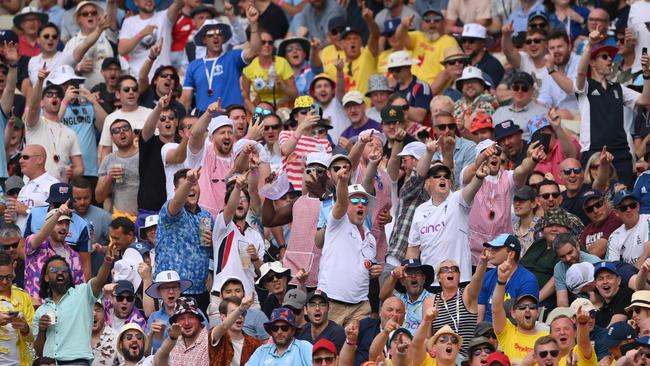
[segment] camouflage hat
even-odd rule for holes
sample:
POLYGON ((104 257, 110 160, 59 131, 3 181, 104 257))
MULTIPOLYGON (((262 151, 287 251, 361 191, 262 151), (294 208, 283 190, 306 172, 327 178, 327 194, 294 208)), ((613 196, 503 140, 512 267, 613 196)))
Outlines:
POLYGON ((559 209, 551 209, 546 211, 544 215, 542 227, 543 228, 553 225, 563 226, 570 229, 571 227, 571 221, 566 211, 563 209, 557 208, 559 209))

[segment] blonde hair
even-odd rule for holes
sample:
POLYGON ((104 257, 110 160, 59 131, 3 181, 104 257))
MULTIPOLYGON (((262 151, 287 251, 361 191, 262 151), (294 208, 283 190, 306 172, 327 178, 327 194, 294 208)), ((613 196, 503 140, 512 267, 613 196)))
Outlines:
POLYGON ((453 100, 449 97, 444 95, 438 95, 433 98, 430 103, 430 112, 434 115, 441 111, 446 111, 453 114, 454 110, 454 104, 453 100), (439 110, 434 113, 434 105, 440 105, 439 110))
MULTIPOLYGON (((591 165, 598 161, 600 158, 601 152, 597 152, 590 156, 588 160, 584 170, 584 184, 592 184, 596 178, 591 176, 591 168, 590 170, 591 165)), ((617 181, 618 177, 613 163, 610 163, 610 181, 613 180, 617 181)))

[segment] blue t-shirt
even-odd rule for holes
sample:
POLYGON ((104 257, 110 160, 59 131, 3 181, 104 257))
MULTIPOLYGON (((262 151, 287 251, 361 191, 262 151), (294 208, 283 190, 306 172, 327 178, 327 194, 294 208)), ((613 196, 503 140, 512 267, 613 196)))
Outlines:
POLYGON ((86 102, 82 104, 69 104, 65 111, 64 117, 61 121, 62 124, 72 129, 77 136, 82 155, 84 166, 84 176, 97 176, 98 172, 97 159, 97 137, 94 124, 95 118, 94 111, 91 103, 86 102))
POLYGON ((199 111, 203 111, 207 110, 208 105, 214 102, 220 97, 222 106, 226 107, 233 104, 243 104, 243 99, 241 94, 240 79, 243 68, 248 64, 243 60, 243 50, 233 50, 224 53, 216 59, 207 59, 203 58, 192 61, 187 68, 183 89, 193 89, 196 100, 196 107, 199 111), (208 80, 211 72, 213 76, 211 86, 208 80), (211 88, 213 92, 212 96, 208 95, 211 88))
MULTIPOLYGON (((535 275, 522 266, 518 264, 517 268, 508 281, 506 285, 505 297, 505 301, 512 299, 513 300, 522 295, 527 294, 531 294, 539 298, 539 285, 535 275)), ((485 305, 485 314, 484 321, 492 322, 492 310, 491 308, 493 292, 498 278, 496 269, 493 268, 486 273, 478 299, 478 304, 485 305)))
POLYGON ((410 106, 418 108, 423 108, 428 110, 431 101, 433 97, 429 84, 423 81, 413 77, 411 81, 408 86, 404 89, 399 89, 399 85, 396 85, 394 89, 395 92, 405 96, 410 106))
POLYGON ((367 122, 362 126, 358 128, 354 128, 353 126, 349 126, 342 132, 341 137, 347 138, 350 142, 354 144, 358 138, 359 134, 363 131, 373 129, 381 133, 382 129, 381 125, 376 121, 372 119, 368 118, 367 122))
MULTIPOLYGON (((73 212, 68 235, 65 240, 76 252, 89 252, 91 247, 90 238, 90 227, 87 221, 77 214, 78 213, 73 212)), ((39 206, 31 209, 31 211, 27 218, 25 227, 24 236, 25 238, 32 234, 38 232, 45 222, 45 218, 49 210, 49 206, 39 206)))
POLYGON ((640 210, 640 214, 650 214, 650 170, 645 170, 637 179, 634 185, 633 191, 634 195, 638 198, 641 205, 640 210))

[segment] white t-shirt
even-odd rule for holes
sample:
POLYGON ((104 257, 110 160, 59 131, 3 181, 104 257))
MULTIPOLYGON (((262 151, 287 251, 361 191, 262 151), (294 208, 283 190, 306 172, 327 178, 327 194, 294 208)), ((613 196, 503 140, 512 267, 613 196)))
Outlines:
POLYGON ((55 178, 62 181, 65 177, 65 171, 67 166, 71 164, 71 156, 82 156, 77 136, 73 130, 66 126, 60 123, 47 120, 44 116, 41 116, 35 126, 31 128, 26 127, 26 144, 36 144, 40 145, 46 150, 47 156, 45 167, 47 172, 55 178), (58 156, 58 162, 55 162, 55 156, 58 156))
POLYGON ((611 234, 608 240, 607 261, 617 261, 621 260, 634 265, 644 251, 645 244, 650 238, 650 215, 646 214, 641 214, 638 223, 633 227, 628 230, 623 224, 611 234))
MULTIPOLYGON (((240 366, 241 355, 243 347, 244 342, 244 338, 237 340, 230 338, 230 341, 233 347, 234 352, 232 360, 228 366, 240 366)), ((221 338, 212 340, 212 347, 217 347, 223 338, 222 336, 221 338)))
POLYGON ((366 260, 376 263, 376 253, 377 245, 375 239, 365 225, 361 225, 364 231, 364 236, 363 240, 358 227, 350 222, 347 213, 340 219, 335 219, 331 211, 328 216, 324 242, 318 275, 318 288, 328 294, 330 299, 351 303, 357 303, 368 300, 369 276, 366 260))
POLYGON ((185 162, 180 164, 170 164, 166 163, 166 157, 169 152, 174 149, 180 144, 176 143, 165 143, 161 149, 161 156, 164 168, 166 179, 166 186, 167 198, 168 200, 172 199, 174 195, 175 189, 173 182, 173 176, 177 171, 186 167, 185 162))
POLYGON ((112 142, 110 130, 110 124, 117 119, 125 119, 130 123, 133 130, 141 130, 144 126, 145 122, 152 110, 145 107, 139 106, 137 109, 131 112, 125 112, 121 109, 115 111, 107 116, 105 120, 101 134, 99 145, 102 146, 111 146, 116 149, 112 142))
POLYGON ((634 73, 641 71, 640 55, 643 47, 650 48, 650 33, 645 24, 650 21, 650 2, 646 1, 635 1, 630 7, 628 22, 628 28, 632 29, 633 32, 636 37, 635 55, 638 55, 634 59, 634 63, 631 70, 634 73))
POLYGON ((519 51, 520 59, 520 64, 519 71, 527 72, 532 75, 535 79, 535 86, 537 90, 541 89, 542 82, 548 74, 547 68, 544 65, 538 68, 536 67, 532 58, 526 53, 522 51, 519 51))
MULTIPOLYGON (((25 205, 29 208, 40 206, 49 205, 45 200, 49 197, 50 185, 60 182, 55 178, 46 172, 44 174, 32 180, 27 181, 19 193, 17 200, 25 205)), ((26 216, 19 215, 16 224, 24 231, 26 220, 26 216)), ((24 179, 28 179, 25 175, 24 179)))
MULTIPOLYGON (((86 74, 81 75, 86 78, 84 85, 89 90, 97 84, 105 81, 101 73, 101 66, 104 60, 104 59, 115 56, 110 42, 117 42, 117 33, 109 29, 108 29, 101 34, 97 40, 88 50, 85 54, 82 60, 83 61, 88 59, 93 60, 93 70, 86 74)), ((75 48, 81 44, 87 37, 79 32, 67 42, 64 51, 72 54, 75 48)))
MULTIPOLYGON (((64 52, 57 52, 52 58, 46 59, 43 57, 43 53, 29 59, 28 68, 28 72, 29 78, 33 86, 36 84, 39 70, 41 69, 44 63, 46 63, 47 70, 53 70, 59 66, 64 65, 68 65, 74 67, 76 64, 73 57, 72 53, 64 52)), ((45 86, 49 77, 43 83, 44 87, 45 86)))
MULTIPOLYGON (((0 365, 7 366, 20 366, 20 351, 18 348, 18 331, 10 323, 3 326, 0 330, 0 334, 3 334, 0 338, 0 346, 3 350, 0 354, 0 365)), ((11 302, 3 299, 4 300, 0 300, 0 311, 14 311, 16 310, 11 302)))
POLYGON ((154 63, 149 73, 150 81, 155 71, 159 66, 171 64, 171 48, 172 34, 171 36, 172 25, 168 18, 168 10, 155 12, 151 18, 143 19, 138 15, 132 16, 125 19, 119 34, 119 39, 132 39, 148 25, 153 25, 157 27, 153 33, 143 38, 128 55, 131 70, 139 72, 145 60, 149 53, 149 49, 155 44, 159 43, 162 36, 163 42, 160 54, 154 63))
POLYGON ((139 361, 136 365, 137 366, 155 366, 155 355, 151 355, 139 361))
POLYGON ((329 135, 332 139, 334 144, 338 144, 338 139, 343 132, 347 127, 351 126, 351 123, 344 109, 339 101, 334 97, 327 107, 323 109, 323 117, 328 118, 331 122, 333 128, 329 131, 329 135))
POLYGON ((419 247, 421 262, 436 268, 444 259, 454 259, 460 264, 461 282, 469 281, 472 273, 471 266, 471 256, 469 242, 469 213, 472 206, 464 201, 461 190, 450 193, 444 202, 435 207, 430 199, 416 208, 408 239, 409 247, 419 247))
MULTIPOLYGON (((226 226, 223 215, 223 211, 216 216, 213 234, 214 278, 212 291, 219 291, 223 281, 228 277, 235 276, 241 279, 243 283, 245 294, 251 297, 255 292, 255 275, 254 263, 247 268, 243 268, 239 253, 240 241, 254 245, 256 249, 258 257, 263 259, 265 247, 263 238, 257 231, 248 226, 245 228, 243 236, 232 219, 226 226)), ((243 242, 240 246, 244 247, 243 242)))

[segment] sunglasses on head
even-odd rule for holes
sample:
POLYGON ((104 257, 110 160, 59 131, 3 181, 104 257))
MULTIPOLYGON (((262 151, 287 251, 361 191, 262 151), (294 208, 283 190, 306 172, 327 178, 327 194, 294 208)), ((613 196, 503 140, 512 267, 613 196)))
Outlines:
POLYGON ((540 44, 546 40, 543 38, 529 38, 531 39, 526 39, 525 43, 528 45, 530 45, 534 43, 536 44, 540 44))
POLYGON ((446 335, 441 335, 438 339, 438 343, 447 343, 451 341, 452 344, 458 344, 459 342, 459 338, 454 335, 450 335, 444 334, 446 335))
POLYGON ((515 92, 528 92, 530 89, 528 85, 519 84, 515 84, 510 88, 515 92))
POLYGON ((600 200, 598 201, 592 205, 588 206, 585 206, 584 209, 586 213, 591 213, 595 211, 595 209, 601 208, 604 204, 604 200, 600 200))
POLYGON ((536 310, 538 309, 538 305, 533 303, 525 303, 523 304, 518 304, 514 307, 518 310, 523 310, 527 309, 532 310, 536 310))
POLYGON ((129 333, 125 335, 126 340, 130 341, 131 340, 135 337, 136 339, 141 341, 142 340, 144 339, 143 335, 140 333, 132 334, 134 333, 129 333))
POLYGON ((361 203, 363 206, 367 206, 369 201, 368 202, 368 198, 362 197, 364 198, 352 198, 351 197, 350 202, 354 205, 361 203))
POLYGON ((135 298, 134 295, 126 295, 128 296, 120 295, 116 295, 116 299, 118 302, 122 302, 125 300, 130 303, 134 301, 135 298))
POLYGON ((278 332, 276 331, 281 330, 284 332, 288 332, 291 328, 291 326, 287 324, 281 325, 277 325, 273 324, 269 326, 269 330, 272 332, 278 332))
POLYGON ((449 124, 438 124, 434 126, 440 130, 440 131, 444 131, 448 129, 451 130, 456 130, 457 126, 456 123, 453 123, 449 124))
POLYGON ((444 266, 439 268, 439 273, 459 273, 460 271, 459 267, 457 266, 444 266))
POLYGON ((484 353, 488 355, 494 352, 493 351, 491 348, 487 347, 480 347, 482 348, 478 348, 474 349, 472 353, 474 357, 477 357, 484 353))
POLYGON ((123 132, 127 132, 131 130, 131 126, 129 125, 122 125, 124 126, 112 127, 110 130, 111 134, 115 135, 120 133, 123 132))
POLYGON ((551 197, 555 199, 559 197, 560 195, 560 193, 558 192, 554 192, 550 193, 545 193, 538 195, 541 197, 546 200, 551 198, 551 197))
POLYGON ((619 211, 624 212, 628 211, 630 209, 636 209, 638 205, 638 202, 632 202, 626 205, 619 205, 617 208, 619 211))
POLYGON ((264 131, 277 130, 278 130, 282 127, 281 126, 280 124, 275 124, 273 125, 268 125, 264 126, 264 131))
POLYGON ((550 354, 552 358, 558 357, 559 353, 559 350, 552 350, 548 351, 540 351, 537 355, 541 358, 545 358, 550 354))
POLYGON ((3 250, 15 249, 19 246, 19 242, 14 242, 16 243, 6 244, 1 245, 3 250))
POLYGON ((568 176, 569 175, 572 173, 576 175, 578 175, 582 173, 582 168, 578 167, 576 168, 568 168, 562 169, 563 174, 568 176))

